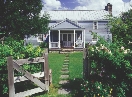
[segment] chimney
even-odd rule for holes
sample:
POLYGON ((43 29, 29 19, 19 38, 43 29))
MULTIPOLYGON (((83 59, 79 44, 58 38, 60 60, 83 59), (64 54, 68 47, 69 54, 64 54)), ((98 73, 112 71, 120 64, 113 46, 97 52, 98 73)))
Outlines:
POLYGON ((112 4, 108 3, 106 7, 105 5, 105 10, 108 11, 111 16, 112 14, 112 4))

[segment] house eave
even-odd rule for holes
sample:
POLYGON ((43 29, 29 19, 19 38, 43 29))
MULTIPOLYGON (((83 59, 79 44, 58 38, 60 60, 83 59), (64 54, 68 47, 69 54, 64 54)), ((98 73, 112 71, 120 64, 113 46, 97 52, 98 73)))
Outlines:
MULTIPOLYGON (((90 20, 74 20, 70 19, 73 21, 109 21, 109 19, 96 19, 92 20, 94 19, 90 20)), ((54 19, 56 20, 49 20, 52 21, 57 21, 55 22, 63 21, 59 19, 54 19)))
POLYGON ((69 31, 74 30, 84 30, 86 28, 52 28, 49 30, 65 30, 69 31))

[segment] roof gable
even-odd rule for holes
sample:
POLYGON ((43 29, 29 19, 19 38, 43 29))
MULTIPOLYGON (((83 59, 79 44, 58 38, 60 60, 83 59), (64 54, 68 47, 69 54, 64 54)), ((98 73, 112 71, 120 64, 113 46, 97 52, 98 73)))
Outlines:
POLYGON ((72 29, 85 28, 79 25, 79 24, 72 21, 66 18, 66 19, 58 23, 57 23, 49 28, 54 29, 62 29, 60 28, 65 29, 72 29))

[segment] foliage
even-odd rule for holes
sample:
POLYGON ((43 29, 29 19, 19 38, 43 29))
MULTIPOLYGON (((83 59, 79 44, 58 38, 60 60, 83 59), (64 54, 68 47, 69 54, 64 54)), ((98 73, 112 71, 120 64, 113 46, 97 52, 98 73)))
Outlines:
POLYGON ((113 38, 113 42, 119 41, 123 41, 125 47, 131 47, 132 49, 132 45, 130 44, 129 44, 132 40, 131 33, 132 35, 132 25, 131 20, 132 22, 131 18, 132 20, 132 9, 127 12, 121 13, 123 14, 119 17, 110 17, 110 22, 109 22, 111 26, 111 30, 110 28, 113 38))
POLYGON ((49 16, 46 14, 40 17, 40 12, 42 9, 43 5, 41 0, 34 1, 30 0, 26 1, 22 0, 1 0, 0 3, 1 7, 0 5, 0 32, 5 33, 5 36, 7 36, 9 35, 19 40, 19 39, 23 39, 25 35, 30 36, 28 35, 33 35, 41 33, 44 33, 48 31, 48 28, 49 16))
POLYGON ((91 71, 89 80, 84 82, 82 85, 82 88, 84 92, 84 95, 91 95, 93 96, 89 96, 92 97, 94 96, 92 95, 108 97, 106 96, 111 95, 114 97, 129 97, 130 93, 131 90, 132 92, 132 86, 131 88, 132 82, 131 83, 132 77, 132 64, 131 66, 132 60, 132 51, 131 53, 130 49, 125 49, 121 44, 120 46, 120 42, 108 43, 102 39, 95 45, 89 46, 89 54, 88 54, 91 67, 91 71), (92 93, 91 91, 92 89, 92 93), (104 91, 105 89, 105 93, 104 91))
MULTIPOLYGON (((8 85, 7 80, 8 82, 7 77, 8 79, 7 74, 7 57, 12 56, 13 56, 13 59, 27 58, 31 57, 30 58, 41 56, 42 56, 43 50, 39 47, 34 47, 30 44, 26 46, 24 46, 24 41, 18 41, 14 40, 11 38, 6 38, 4 42, 4 44, 0 44, 0 79, 1 77, 0 82, 0 87, 1 91, 0 89, 1 93, 0 91, 1 96, 3 94, 7 94, 8 90, 8 85)), ((38 67, 40 70, 41 66, 40 68, 41 65, 37 65, 37 66, 33 64, 31 65, 24 65, 24 68, 29 71, 30 70, 32 72, 38 71, 38 67)), ((15 71, 15 75, 17 75, 16 73, 15 71)))
POLYGON ((49 46, 47 45, 50 45, 46 42, 42 42, 39 46, 42 48, 48 48, 49 46))

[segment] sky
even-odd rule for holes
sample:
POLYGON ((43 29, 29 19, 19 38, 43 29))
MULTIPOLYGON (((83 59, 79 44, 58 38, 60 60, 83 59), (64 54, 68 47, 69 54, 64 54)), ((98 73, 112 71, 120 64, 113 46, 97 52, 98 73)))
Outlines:
POLYGON ((100 10, 104 9, 107 4, 107 3, 111 3, 112 5, 112 12, 113 16, 117 16, 122 12, 128 11, 131 7, 132 9, 131 5, 132 7, 132 0, 42 0, 44 5, 43 10, 100 10))

